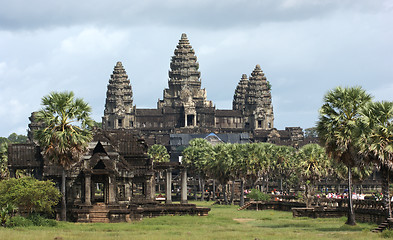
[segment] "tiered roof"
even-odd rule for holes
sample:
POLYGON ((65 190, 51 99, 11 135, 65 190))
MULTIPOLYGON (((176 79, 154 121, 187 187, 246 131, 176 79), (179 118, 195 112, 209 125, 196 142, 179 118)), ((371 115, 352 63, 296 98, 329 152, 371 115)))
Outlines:
POLYGON ((253 71, 250 76, 248 84, 248 88, 246 97, 245 102, 247 106, 251 111, 256 109, 258 107, 262 107, 266 108, 267 107, 271 108, 271 94, 269 85, 263 72, 261 69, 260 65, 258 64, 253 71))
POLYGON ((200 78, 201 74, 199 71, 199 64, 194 50, 190 44, 186 34, 183 33, 171 59, 168 84, 169 88, 164 90, 164 99, 158 102, 158 107, 160 108, 165 106, 176 107, 181 107, 185 104, 193 104, 196 106, 213 106, 211 102, 206 100, 206 93, 205 89, 201 89, 201 82, 200 78))
POLYGON ((191 85, 200 88, 201 84, 200 79, 199 64, 195 55, 195 51, 190 44, 186 34, 183 33, 175 50, 174 51, 174 55, 171 60, 170 66, 171 70, 169 72, 169 87, 178 85, 182 86, 187 85, 191 85))
POLYGON ((237 86, 235 92, 233 102, 233 110, 243 110, 245 106, 246 96, 248 89, 248 82, 249 82, 248 78, 246 74, 242 74, 242 77, 237 86))
POLYGON ((133 102, 133 94, 129 79, 127 74, 121 62, 117 62, 108 84, 107 89, 107 94, 105 106, 104 114, 114 114, 129 113, 132 108, 133 102))

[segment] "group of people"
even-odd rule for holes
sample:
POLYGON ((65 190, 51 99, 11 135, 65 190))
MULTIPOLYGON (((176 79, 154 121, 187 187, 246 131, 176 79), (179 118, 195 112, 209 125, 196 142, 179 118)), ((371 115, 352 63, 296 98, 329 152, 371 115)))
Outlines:
MULTIPOLYGON (((348 198, 348 193, 346 192, 342 193, 328 193, 326 196, 326 198, 339 199, 344 199, 348 198)), ((365 194, 352 193, 352 199, 360 200, 364 200, 365 198, 365 194)))

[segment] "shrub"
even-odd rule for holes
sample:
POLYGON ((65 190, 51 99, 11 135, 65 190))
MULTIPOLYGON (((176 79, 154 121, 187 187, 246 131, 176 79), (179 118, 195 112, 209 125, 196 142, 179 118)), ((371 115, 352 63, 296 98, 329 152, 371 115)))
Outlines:
POLYGON ((21 216, 15 216, 10 219, 6 226, 9 227, 25 227, 32 226, 34 225, 32 221, 29 219, 25 218, 21 216))
POLYGON ((2 226, 6 226, 8 224, 11 217, 14 216, 15 213, 17 209, 18 208, 11 204, 7 204, 7 205, 0 208, 0 225, 2 226))
POLYGON ((32 213, 34 214, 30 214, 27 218, 28 220, 32 221, 32 223, 36 226, 56 226, 57 224, 57 222, 56 221, 52 219, 48 219, 36 213, 32 213))
POLYGON ((271 198, 272 197, 268 194, 263 193, 257 189, 252 189, 250 193, 247 196, 248 198, 253 199, 257 201, 269 201, 271 198))
POLYGON ((17 206, 20 211, 31 212, 52 212, 52 207, 56 205, 60 198, 60 193, 53 182, 49 181, 40 181, 36 179, 29 177, 24 177, 17 179, 13 178, 6 180, 0 181, 0 206, 6 206, 7 204, 11 204, 17 206))

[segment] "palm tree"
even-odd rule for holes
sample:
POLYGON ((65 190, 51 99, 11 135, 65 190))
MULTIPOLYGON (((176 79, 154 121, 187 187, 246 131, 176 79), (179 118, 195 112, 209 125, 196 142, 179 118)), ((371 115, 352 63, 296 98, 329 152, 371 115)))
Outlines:
POLYGON ((355 141, 356 139, 355 135, 356 123, 360 116, 360 110, 366 103, 370 102, 372 97, 368 94, 360 87, 350 87, 346 88, 338 87, 327 93, 324 97, 324 103, 320 110, 320 116, 317 125, 318 134, 320 141, 324 146, 328 155, 336 160, 344 163, 348 168, 348 188, 349 196, 348 219, 346 223, 350 225, 356 225, 352 202, 352 184, 351 169, 357 165, 359 160, 358 149, 356 149, 355 141))
POLYGON ((188 147, 182 151, 183 156, 183 160, 184 165, 194 171, 198 175, 201 187, 202 194, 201 201, 205 200, 204 199, 205 180, 207 173, 207 164, 213 155, 213 148, 211 144, 204 139, 197 138, 190 141, 188 147))
POLYGON ((305 182, 306 190, 305 195, 307 208, 310 206, 310 189, 312 192, 316 183, 320 181, 321 178, 327 176, 331 167, 331 163, 330 159, 326 155, 325 149, 317 144, 307 144, 298 150, 297 156, 299 161, 298 168, 301 179, 305 182))
MULTIPOLYGON (((239 179, 241 184, 240 189, 240 200, 239 205, 240 207, 244 205, 244 186, 245 178, 247 174, 249 168, 248 155, 249 144, 248 143, 246 144, 232 144, 231 153, 233 161, 230 167, 231 175, 232 175, 234 180, 239 179)), ((232 188, 232 195, 234 194, 232 188)))
POLYGON ((226 193, 226 186, 231 177, 231 170, 230 166, 232 165, 232 161, 233 161, 230 150, 229 149, 229 144, 219 144, 213 147, 214 154, 214 156, 208 163, 208 170, 212 177, 218 180, 222 186, 223 191, 223 195, 225 204, 228 204, 228 199, 226 193))
POLYGON ((66 191, 65 187, 66 177, 66 172, 73 164, 79 160, 81 156, 85 151, 88 143, 92 138, 92 134, 90 130, 94 123, 90 117, 91 107, 80 98, 74 99, 74 92, 51 92, 49 95, 42 98, 42 109, 36 115, 36 121, 42 123, 44 127, 38 130, 34 133, 34 137, 38 140, 40 146, 43 150, 45 157, 54 162, 62 166, 62 186, 61 190, 62 196, 62 206, 61 217, 64 222, 66 219, 66 191))
POLYGON ((290 177, 295 175, 295 170, 296 162, 296 158, 294 158, 295 150, 293 147, 289 146, 278 146, 274 145, 274 159, 275 164, 273 170, 273 171, 278 179, 280 183, 280 191, 283 192, 283 181, 285 178, 286 184, 287 186, 288 184, 287 180, 290 180, 290 177))
MULTIPOLYGON (((148 156, 153 160, 152 163, 165 162, 169 162, 170 160, 170 156, 165 146, 158 144, 156 144, 149 147, 148 152, 148 156)), ((162 175, 162 171, 160 169, 156 174, 156 176, 159 183, 160 178, 161 180, 162 175)), ((158 192, 162 191, 161 190, 161 184, 158 184, 158 192)))
POLYGON ((170 156, 168 153, 167 149, 163 145, 155 144, 148 149, 148 153, 149 157, 154 161, 152 162, 169 162, 170 160, 170 156))
POLYGON ((251 173, 256 173, 258 177, 263 179, 262 185, 264 182, 266 186, 262 186, 262 189, 268 192, 269 185, 269 181, 271 178, 273 173, 272 168, 273 170, 274 160, 274 155, 276 147, 274 144, 261 142, 262 143, 256 143, 254 148, 256 156, 257 162, 256 166, 251 164, 251 173))
POLYGON ((381 101, 383 102, 376 102, 368 104, 361 110, 362 117, 359 126, 361 133, 359 140, 359 145, 361 146, 361 150, 366 156, 370 160, 380 166, 380 170, 382 174, 382 185, 384 209, 386 213, 386 217, 391 218, 392 216, 391 211, 389 191, 389 174, 393 167, 393 102, 381 101))

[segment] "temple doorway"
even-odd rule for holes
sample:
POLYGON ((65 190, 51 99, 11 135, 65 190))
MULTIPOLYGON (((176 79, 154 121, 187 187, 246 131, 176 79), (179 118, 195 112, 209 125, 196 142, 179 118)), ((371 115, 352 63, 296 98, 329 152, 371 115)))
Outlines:
POLYGON ((105 175, 93 175, 92 178, 92 203, 108 203, 108 177, 105 175))

